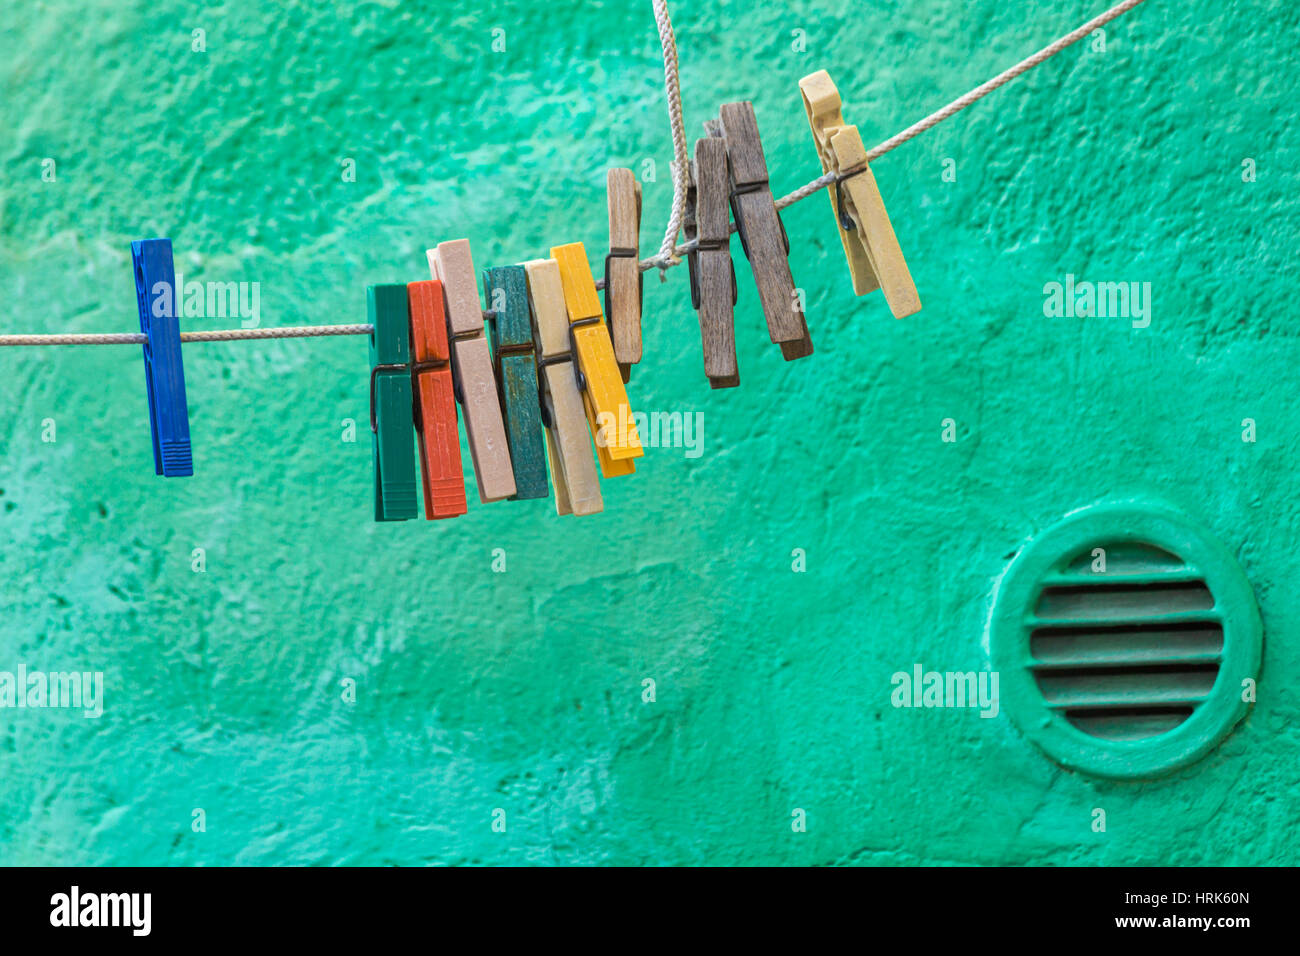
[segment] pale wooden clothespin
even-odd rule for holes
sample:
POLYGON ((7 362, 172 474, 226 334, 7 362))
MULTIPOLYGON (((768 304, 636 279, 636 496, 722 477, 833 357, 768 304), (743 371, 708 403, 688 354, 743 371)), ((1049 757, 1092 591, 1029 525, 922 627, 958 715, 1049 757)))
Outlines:
POLYGON ((825 70, 805 76, 798 84, 824 173, 836 173, 836 180, 827 189, 856 295, 863 295, 880 287, 894 316, 901 319, 920 310, 921 303, 866 156, 866 151, 857 127, 844 122, 839 91, 825 70))
POLYGON ((484 318, 469 241, 460 239, 438 243, 437 248, 426 251, 432 276, 442 281, 447 313, 454 381, 465 419, 465 426, 481 500, 486 503, 516 495, 516 486, 492 362, 484 329, 484 318))
POLYGON ((553 258, 525 262, 540 376, 540 401, 555 492, 557 514, 587 515, 602 512, 603 504, 585 413, 558 263, 553 258))

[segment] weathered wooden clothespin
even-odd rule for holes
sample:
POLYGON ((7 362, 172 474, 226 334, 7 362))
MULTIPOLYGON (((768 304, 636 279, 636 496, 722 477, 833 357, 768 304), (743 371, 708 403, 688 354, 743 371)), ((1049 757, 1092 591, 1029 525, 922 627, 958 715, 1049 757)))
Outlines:
POLYGON ((181 349, 178 302, 170 238, 132 241, 131 247, 140 329, 147 339, 143 347, 155 473, 167 477, 191 476, 193 472, 187 402, 181 349))
POLYGON ((687 239, 697 239, 696 248, 689 253, 688 264, 690 275, 692 304, 698 310, 705 371, 713 389, 739 385, 734 333, 734 307, 737 296, 737 284, 730 252, 730 218, 728 210, 728 178, 726 146, 720 138, 707 137, 697 140, 687 197, 684 231, 687 239))
POLYGON ((487 269, 484 273, 484 288, 487 299, 493 363, 516 487, 515 499, 545 498, 550 495, 540 410, 535 348, 531 326, 525 269, 521 264, 487 269))
POLYGON ((584 402, 603 477, 611 477, 632 473, 635 469, 634 459, 644 454, 627 395, 618 367, 583 243, 572 243, 551 248, 551 255, 558 263, 572 338, 584 387, 584 402))
POLYGON ((452 357, 453 378, 464 413, 466 431, 481 500, 489 502, 511 497, 517 492, 497 388, 487 341, 484 335, 484 318, 468 239, 441 242, 427 253, 432 277, 443 282, 452 357))
POLYGON ((745 253, 749 260, 772 341, 779 344, 786 360, 808 356, 813 350, 801 299, 796 293, 788 261, 788 240, 770 189, 767 167, 752 102, 727 103, 721 106, 718 126, 726 145, 731 187, 731 206, 745 253))
POLYGON ((442 519, 466 514, 467 504, 460 448, 458 423, 447 335, 445 302, 441 280, 428 280, 407 284, 411 342, 411 379, 415 402, 415 425, 419 443, 425 515, 426 519, 442 519))
POLYGON ((541 259, 525 262, 538 359, 542 421, 546 428, 548 453, 554 482, 557 514, 589 515, 602 512, 603 504, 579 382, 559 267, 555 259, 541 259))
POLYGON ((839 91, 825 70, 805 76, 799 83, 804 105, 823 171, 836 174, 836 180, 827 188, 856 295, 863 295, 880 287, 894 316, 901 318, 919 311, 921 304, 873 174, 867 162, 866 151, 857 127, 844 122, 839 91))
POLYGON ((370 409, 375 486, 375 521, 405 520, 417 517, 415 470, 412 434, 413 403, 410 368, 410 341, 407 286, 398 284, 371 285, 367 291, 368 316, 373 329, 370 338, 370 409))
POLYGON ((643 349, 641 324, 643 303, 642 274, 639 267, 639 234, 641 214, 641 186, 630 169, 616 168, 608 171, 607 177, 610 247, 605 266, 605 310, 615 355, 624 384, 630 380, 630 366, 641 361, 643 349))

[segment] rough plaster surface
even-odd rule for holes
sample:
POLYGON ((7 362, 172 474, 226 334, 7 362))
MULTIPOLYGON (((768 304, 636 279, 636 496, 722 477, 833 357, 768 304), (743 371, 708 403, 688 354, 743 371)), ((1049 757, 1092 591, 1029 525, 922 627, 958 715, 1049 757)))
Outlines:
MULTIPOLYGON (((186 346, 196 477, 166 482, 153 476, 138 348, 5 350, 0 356, 3 623, 0 668, 103 670, 107 712, 97 721, 60 711, 0 710, 0 862, 20 864, 830 863, 1139 864, 1295 863, 1299 710, 1296 367, 1297 5, 1274 0, 1216 5, 1148 4, 1109 27, 1104 54, 1081 44, 874 167, 925 306, 918 316, 895 322, 879 295, 854 299, 825 199, 816 196, 786 213, 796 283, 806 291, 816 356, 787 365, 768 340, 745 265, 737 314, 740 389, 708 390, 683 270, 646 280, 646 353, 629 390, 637 408, 703 413, 704 454, 651 448, 635 477, 605 482, 603 516, 557 520, 550 501, 476 505, 459 521, 372 524, 369 436, 343 443, 343 419, 366 421, 367 355, 362 338, 186 346), (1159 497, 1215 530, 1238 556, 1258 594, 1267 633, 1259 704, 1223 746, 1183 773, 1133 785, 1064 772, 1021 739, 1006 716, 890 707, 890 674, 918 662, 943 671, 985 668, 990 586, 1026 538, 1073 508, 1114 495, 1159 497), (1043 318, 1043 285, 1065 277, 1152 282, 1153 320, 1043 318), (942 419, 955 418, 959 441, 941 442, 942 419), (792 809, 807 811, 808 832, 791 832, 792 809), (1258 422, 1258 442, 1241 441, 1242 419, 1258 422), (1107 832, 1091 831, 1093 807, 1107 810, 1107 832), (792 573, 792 550, 806 550, 807 572, 792 573)), ((518 261, 579 239, 596 260, 607 238, 603 187, 607 166, 658 164, 645 189, 644 248, 657 248, 671 193, 661 67, 649 4, 309 4, 59 3, 8 5, 0 38, 0 282, 6 331, 133 330, 129 240, 166 234, 188 279, 261 282, 263 325, 363 321, 365 284, 426 278, 423 250, 443 238, 471 237, 479 267, 518 261), (192 29, 206 29, 207 53, 191 53, 192 29), (356 183, 341 181, 341 157, 356 159, 356 183), (43 158, 57 160, 57 182, 41 182, 43 158)), ((753 99, 778 193, 818 172, 795 84, 825 66, 871 145, 1101 10, 1103 2, 678 3, 674 3, 690 138, 725 99, 753 99)))

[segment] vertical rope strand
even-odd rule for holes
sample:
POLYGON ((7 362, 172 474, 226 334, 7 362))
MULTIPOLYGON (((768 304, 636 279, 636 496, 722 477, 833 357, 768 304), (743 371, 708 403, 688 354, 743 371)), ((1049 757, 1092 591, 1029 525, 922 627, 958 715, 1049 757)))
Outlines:
POLYGON ((652 261, 662 269, 678 264, 675 248, 684 215, 685 189, 685 176, 688 160, 681 101, 678 53, 666 0, 652 0, 653 8, 663 53, 666 92, 675 160, 671 166, 674 193, 671 212, 659 253, 652 261))

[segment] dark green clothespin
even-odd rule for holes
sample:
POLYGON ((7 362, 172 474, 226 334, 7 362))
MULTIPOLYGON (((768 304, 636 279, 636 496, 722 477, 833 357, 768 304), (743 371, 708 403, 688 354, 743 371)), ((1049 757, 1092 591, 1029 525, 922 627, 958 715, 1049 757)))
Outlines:
POLYGON ((489 308, 490 337, 499 399, 505 423, 511 462, 517 490, 512 499, 548 498, 550 494, 540 408, 535 349, 530 317, 525 268, 521 265, 486 269, 484 273, 484 282, 489 308))
POLYGON ((375 521, 411 520, 417 516, 412 397, 410 371, 410 339, 407 288, 403 283, 369 286, 367 293, 368 319, 374 327, 370 340, 370 396, 375 482, 375 521))

